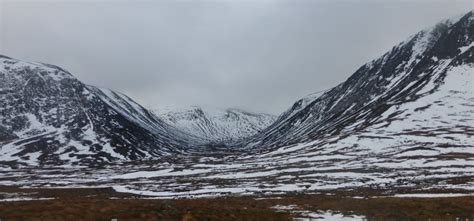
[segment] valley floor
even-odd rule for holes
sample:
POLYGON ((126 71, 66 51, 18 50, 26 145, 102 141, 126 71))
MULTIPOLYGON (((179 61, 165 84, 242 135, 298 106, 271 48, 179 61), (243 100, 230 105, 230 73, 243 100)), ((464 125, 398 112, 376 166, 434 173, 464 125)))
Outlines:
POLYGON ((474 220, 474 196, 466 194, 443 194, 399 195, 388 197, 379 195, 380 191, 368 189, 335 191, 319 194, 284 195, 276 197, 229 197, 186 199, 158 199, 116 192, 111 188, 21 188, 4 186, 0 188, 1 197, 5 199, 0 201, 0 220, 7 220, 108 220, 184 220, 188 221, 195 220, 321 220, 325 219, 334 220, 474 220))

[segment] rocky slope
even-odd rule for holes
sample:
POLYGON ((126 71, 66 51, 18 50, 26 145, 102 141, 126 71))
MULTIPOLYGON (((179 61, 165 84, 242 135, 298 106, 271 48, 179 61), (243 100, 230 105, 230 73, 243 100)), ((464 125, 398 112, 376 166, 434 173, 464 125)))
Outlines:
POLYGON ((149 158, 181 152, 186 146, 190 137, 167 125, 155 116, 126 96, 122 94, 108 90, 85 85, 61 68, 52 65, 26 62, 3 56, 0 59, 0 99, 3 103, 0 107, 0 162, 4 164, 53 165, 58 165, 82 163, 88 165, 95 165, 116 160, 132 160, 144 158, 149 158))
POLYGON ((189 134, 203 138, 208 142, 215 143, 223 143, 235 141, 258 133, 263 129, 270 125, 274 121, 276 117, 269 114, 257 113, 253 113, 237 109, 217 110, 205 110, 199 107, 193 107, 188 109, 167 111, 159 110, 154 111, 163 121, 189 134))
MULTIPOLYGON (((472 68, 473 58, 472 54, 473 34, 474 29, 472 11, 463 17, 443 21, 432 27, 420 32, 394 47, 381 57, 362 66, 346 81, 326 91, 311 95, 298 101, 271 126, 255 136, 250 142, 251 146, 262 147, 275 147, 298 143, 324 139, 331 137, 331 142, 358 133, 363 133, 369 129, 372 133, 381 134, 385 131, 392 131, 392 134, 408 133, 415 134, 440 134, 431 131, 443 130, 456 131, 463 131, 467 139, 472 132, 472 125, 473 115, 471 109, 473 87, 472 74, 472 68)), ((384 134, 379 137, 390 136, 390 134, 384 134)), ((384 139, 374 137, 373 140, 384 139)))

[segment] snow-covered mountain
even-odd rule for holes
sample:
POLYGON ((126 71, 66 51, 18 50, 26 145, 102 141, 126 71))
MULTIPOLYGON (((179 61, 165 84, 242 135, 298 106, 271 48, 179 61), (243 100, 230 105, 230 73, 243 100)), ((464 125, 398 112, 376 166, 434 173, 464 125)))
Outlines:
POLYGON ((189 134, 203 138, 209 142, 215 143, 218 142, 228 142, 237 140, 256 134, 271 124, 276 118, 276 116, 262 113, 253 113, 237 109, 213 110, 201 109, 203 108, 195 106, 187 109, 175 110, 155 110, 154 112, 165 122, 189 134))
POLYGON ((45 164, 59 165, 73 163, 81 163, 93 165, 116 160, 131 160, 143 158, 149 158, 179 152, 186 148, 191 138, 163 122, 157 117, 125 95, 106 89, 101 89, 83 84, 66 71, 58 67, 52 65, 22 61, 8 57, 0 56, 0 119, 0 161, 4 164, 24 163, 32 165, 45 164))
POLYGON ((236 110, 229 110, 204 114, 200 109, 163 114, 160 118, 125 95, 121 93, 84 84, 62 68, 53 65, 23 61, 1 55, 0 60, 0 121, 0 163, 12 165, 54 165, 79 164, 92 166, 120 160, 155 159, 163 156, 185 152, 193 147, 213 142, 229 141, 254 134, 272 122, 273 116, 264 114, 254 114, 236 110))
POLYGON ((381 142, 383 146, 408 143, 429 142, 425 138, 429 136, 431 141, 439 139, 438 142, 465 144, 467 138, 472 145, 471 134, 473 129, 473 68, 473 17, 471 12, 460 18, 448 19, 420 32, 394 47, 381 57, 362 66, 344 82, 331 89, 306 97, 298 101, 271 126, 255 136, 249 142, 251 146, 274 148, 280 146, 316 140, 332 143, 353 138, 353 145, 361 145, 367 142, 381 142), (407 136, 400 137, 403 133, 407 136))

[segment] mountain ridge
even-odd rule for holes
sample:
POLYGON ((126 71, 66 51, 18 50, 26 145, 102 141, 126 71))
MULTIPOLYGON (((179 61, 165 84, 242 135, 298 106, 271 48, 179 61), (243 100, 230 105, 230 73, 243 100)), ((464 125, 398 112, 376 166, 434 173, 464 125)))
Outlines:
POLYGON ((214 143, 221 143, 224 145, 247 137, 259 132, 274 121, 276 117, 270 114, 262 113, 255 113, 236 108, 218 109, 204 109, 198 106, 191 106, 193 107, 170 110, 153 110, 157 115, 167 123, 187 133, 195 136, 204 138, 207 142, 214 143))
POLYGON ((136 159, 182 152, 188 144, 184 141, 174 137, 187 137, 165 124, 159 119, 153 116, 145 109, 133 101, 108 90, 101 90, 92 86, 85 85, 68 72, 54 65, 49 65, 33 62, 26 62, 1 55, 0 78, 0 99, 5 103, 0 109, 0 121, 2 125, 0 129, 1 147, 0 154, 2 163, 9 164, 13 163, 39 165, 47 164, 51 165, 72 164, 99 164, 117 160, 132 160, 136 159), (105 95, 105 91, 111 92, 105 95))
MULTIPOLYGON (((326 133, 330 130, 337 133, 336 125, 326 123, 333 122, 337 119, 342 123, 343 116, 349 116, 357 111, 365 109, 377 116, 377 109, 381 112, 393 103, 383 104, 381 96, 390 97, 390 93, 395 94, 400 93, 396 90, 404 90, 403 86, 416 82, 422 83, 429 75, 423 76, 423 68, 434 62, 424 57, 436 55, 424 55, 433 49, 445 48, 441 43, 435 46, 438 41, 451 36, 448 32, 456 29, 457 24, 464 23, 467 27, 466 31, 472 31, 472 11, 459 18, 461 19, 453 24, 454 19, 446 19, 429 29, 424 30, 394 47, 380 58, 372 61, 362 66, 344 82, 326 91, 315 99, 304 98, 295 103, 291 108, 281 115, 279 119, 271 126, 251 139, 250 146, 261 146, 282 145, 299 142, 304 139, 308 140, 320 136, 319 132, 326 133), (290 142, 278 142, 277 139, 295 140, 290 142), (300 107, 302 103, 305 103, 304 107, 300 107), (328 127, 333 125, 332 130, 328 127), (374 104, 377 102, 382 104, 374 104)), ((454 56, 459 45, 446 48, 452 50, 441 53, 454 56)), ((443 55, 439 54, 437 59, 442 59, 443 55)), ((404 99, 414 100, 414 98, 405 97, 404 99)), ((468 37, 473 33, 468 33, 468 37)))

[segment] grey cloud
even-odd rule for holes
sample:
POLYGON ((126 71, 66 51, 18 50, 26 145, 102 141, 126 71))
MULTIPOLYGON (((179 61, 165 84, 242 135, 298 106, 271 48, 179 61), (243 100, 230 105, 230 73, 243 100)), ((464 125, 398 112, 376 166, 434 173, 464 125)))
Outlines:
POLYGON ((235 107, 258 111, 279 113, 287 108, 297 99, 309 93, 331 87, 344 80, 361 65, 379 56, 410 35, 444 18, 464 13, 473 8, 472 1, 435 0, 405 1, 376 1, 372 0, 336 1, 283 0, 229 1, 208 0, 194 1, 15 1, 0 0, 0 53, 21 59, 57 64, 67 69, 80 79, 89 84, 110 88, 126 93, 146 106, 154 108, 199 105, 206 107, 235 107))

